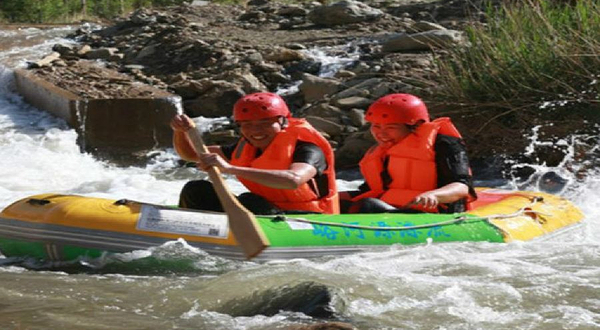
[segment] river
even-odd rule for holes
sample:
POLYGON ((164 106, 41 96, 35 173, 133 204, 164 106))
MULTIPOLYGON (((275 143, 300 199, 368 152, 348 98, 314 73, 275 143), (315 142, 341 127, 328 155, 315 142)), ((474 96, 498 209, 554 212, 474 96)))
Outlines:
MULTIPOLYGON (((586 216, 583 226, 549 239, 507 244, 487 243, 463 243, 410 246, 393 246, 381 251, 313 260, 300 259, 267 263, 235 262, 213 257, 178 240, 156 248, 71 264, 53 264, 30 260, 14 260, 0 256, 0 330, 69 329, 208 329, 286 329, 295 325, 316 323, 323 320, 300 312, 278 311, 278 306, 268 306, 272 301, 301 299, 304 293, 314 290, 330 296, 329 308, 335 312, 331 319, 350 323, 359 329, 598 329, 600 325, 600 175, 589 169, 586 178, 573 179, 561 193, 582 208, 586 216)), ((51 192, 102 197, 116 199, 125 198, 163 204, 176 204, 180 189, 187 180, 198 176, 194 169, 179 167, 173 150, 157 150, 145 166, 118 166, 81 152, 76 144, 76 133, 63 122, 26 104, 14 91, 12 69, 25 65, 25 60, 37 60, 57 42, 69 42, 61 38, 77 27, 58 27, 51 29, 0 29, 0 207, 32 194, 51 192)), ((568 151, 578 142, 576 137, 562 143, 566 150, 565 159, 573 163, 568 151)), ((541 164, 531 166, 539 173, 549 170, 568 171, 565 163, 552 170, 541 164)), ((544 144, 533 132, 531 148, 544 144)), ((243 189, 236 181, 228 180, 235 192, 243 189)), ((341 188, 354 186, 358 183, 340 181, 341 188)), ((524 188, 537 189, 534 178, 524 188)), ((509 180, 504 185, 517 186, 509 180)))

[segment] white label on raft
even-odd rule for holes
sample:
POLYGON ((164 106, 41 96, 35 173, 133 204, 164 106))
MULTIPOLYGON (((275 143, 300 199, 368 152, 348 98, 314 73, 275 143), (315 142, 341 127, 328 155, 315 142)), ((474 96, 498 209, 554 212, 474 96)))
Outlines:
POLYGON ((221 214, 184 211, 175 209, 161 208, 150 205, 142 205, 141 211, 136 228, 139 230, 166 233, 180 234, 227 239, 229 231, 227 215, 221 214))
POLYGON ((287 224, 289 225, 292 230, 312 230, 314 229, 313 225, 309 223, 291 220, 286 220, 287 224))

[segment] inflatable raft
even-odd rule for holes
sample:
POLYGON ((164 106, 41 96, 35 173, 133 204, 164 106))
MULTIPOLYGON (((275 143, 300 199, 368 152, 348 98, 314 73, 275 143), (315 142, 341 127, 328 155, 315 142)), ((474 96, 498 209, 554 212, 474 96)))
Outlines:
MULTIPOLYGON (((300 214, 280 216, 257 216, 258 224, 271 244, 256 258, 260 260, 300 258, 311 258, 354 253, 380 246, 399 244, 476 241, 496 242, 525 241, 555 233, 579 223, 583 218, 582 213, 570 202, 557 196, 536 192, 520 192, 489 189, 478 189, 479 198, 470 212, 458 214, 404 214, 400 213, 328 215, 318 214, 300 214)), ((232 259, 245 259, 228 226, 227 216, 223 214, 194 211, 127 200, 112 200, 70 195, 44 194, 24 198, 5 208, 0 215, 0 250, 6 257, 30 257, 48 260, 70 260, 99 257, 106 253, 118 253, 150 248, 183 237, 189 244, 214 255, 232 259)))

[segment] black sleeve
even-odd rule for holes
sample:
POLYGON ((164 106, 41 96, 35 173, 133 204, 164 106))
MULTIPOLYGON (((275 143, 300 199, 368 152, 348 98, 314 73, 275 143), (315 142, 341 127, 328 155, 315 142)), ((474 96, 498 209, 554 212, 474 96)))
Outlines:
POLYGON ((323 151, 315 144, 303 141, 298 141, 295 148, 292 163, 306 163, 314 167, 317 171, 317 176, 321 176, 327 167, 326 159, 323 151))
POLYGON ((468 157, 465 144, 462 139, 450 136, 439 134, 436 139, 435 145, 436 161, 438 176, 438 187, 441 187, 450 183, 456 182, 465 183, 469 188, 470 195, 476 196, 473 186, 468 157))
POLYGON ((233 153, 237 145, 237 143, 236 143, 229 145, 221 146, 221 151, 226 158, 227 160, 231 160, 233 153))

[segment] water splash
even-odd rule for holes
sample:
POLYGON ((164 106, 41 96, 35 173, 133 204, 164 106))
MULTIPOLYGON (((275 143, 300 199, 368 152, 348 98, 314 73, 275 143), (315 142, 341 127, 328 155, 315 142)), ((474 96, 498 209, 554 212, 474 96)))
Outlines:
POLYGON ((510 166, 505 175, 510 178, 509 186, 514 189, 527 190, 539 190, 557 194, 561 194, 578 189, 585 185, 588 177, 597 175, 595 169, 597 164, 600 148, 600 136, 593 134, 573 134, 568 137, 559 139, 552 137, 543 138, 539 133, 544 125, 536 125, 528 137, 530 142, 523 155, 527 158, 518 160, 510 159, 505 162, 510 166), (557 160, 553 160, 554 165, 549 165, 542 156, 551 152, 557 160))
MULTIPOLYGON (((360 53, 356 46, 356 42, 352 42, 347 44, 327 47, 313 48, 302 50, 302 53, 316 63, 320 63, 320 67, 318 75, 320 77, 332 77, 340 70, 356 62, 360 58, 360 53)), ((276 91, 277 94, 282 95, 291 95, 298 92, 301 81, 296 81, 288 86, 280 88, 276 91)))

